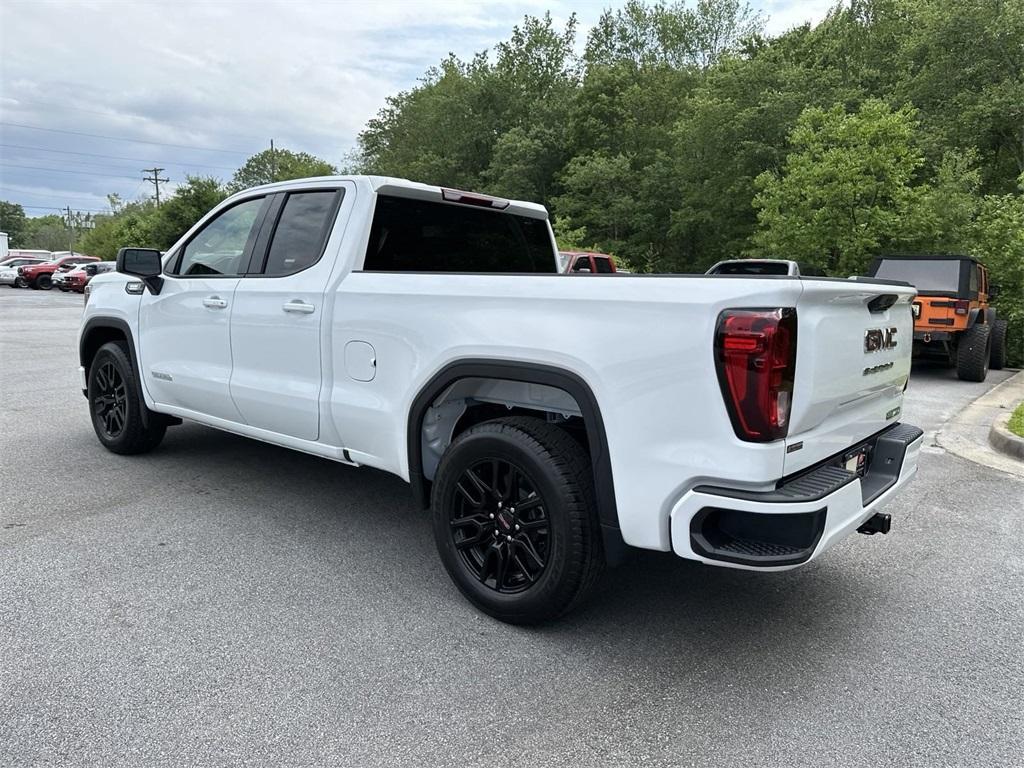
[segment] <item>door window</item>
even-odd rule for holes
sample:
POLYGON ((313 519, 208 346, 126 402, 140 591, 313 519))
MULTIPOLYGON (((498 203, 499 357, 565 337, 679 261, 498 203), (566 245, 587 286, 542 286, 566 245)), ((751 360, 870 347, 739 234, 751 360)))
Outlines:
POLYGON ((255 198, 240 203, 222 212, 203 227, 184 247, 171 274, 183 276, 239 276, 243 268, 243 258, 264 202, 264 198, 255 198))
POLYGON ((590 258, 585 256, 580 256, 572 267, 572 272, 591 271, 591 265, 590 258))
POLYGON ((610 260, 602 257, 593 257, 597 273, 611 273, 612 271, 610 260))
POLYGON ((341 193, 334 190, 323 190, 289 194, 278 219, 263 272, 266 276, 275 277, 287 276, 306 269, 319 261, 324 250, 334 219, 341 193))

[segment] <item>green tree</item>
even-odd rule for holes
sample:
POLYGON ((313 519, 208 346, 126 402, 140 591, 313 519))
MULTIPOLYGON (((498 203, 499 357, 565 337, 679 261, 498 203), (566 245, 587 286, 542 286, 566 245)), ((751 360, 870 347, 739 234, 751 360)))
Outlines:
POLYGON ((25 247, 24 242, 27 220, 23 207, 19 204, 6 201, 0 201, 0 231, 7 233, 10 247, 15 248, 25 247))
POLYGON ((337 172, 333 165, 326 161, 304 152, 293 152, 285 149, 263 150, 250 157, 241 168, 237 170, 228 186, 229 190, 233 192, 272 182, 308 177, 333 175, 337 172))
POLYGON ((151 212, 152 220, 149 226, 149 235, 154 246, 162 250, 166 250, 204 215, 229 195, 228 191, 217 179, 206 177, 196 177, 188 176, 184 185, 179 186, 167 201, 151 212))
POLYGON ((989 267, 993 281, 999 288, 999 294, 994 303, 999 314, 1009 320, 1008 348, 1011 366, 1024 366, 1024 173, 1018 178, 1018 192, 1001 195, 988 195, 980 200, 977 215, 970 230, 971 252, 989 267))
POLYGON ((62 216, 55 214, 29 218, 26 223, 23 237, 24 247, 54 251, 64 251, 73 249, 78 238, 78 232, 73 228, 69 227, 66 219, 62 216))
POLYGON ((152 230, 157 208, 152 201, 123 204, 115 214, 96 216, 93 228, 84 234, 77 246, 79 251, 107 260, 115 259, 118 249, 128 246, 160 248, 161 244, 153 235, 152 230))
POLYGON ((900 224, 911 201, 910 183, 924 160, 914 143, 915 111, 907 106, 895 111, 883 102, 869 99, 855 113, 848 113, 840 104, 830 109, 810 108, 803 112, 790 136, 792 151, 785 159, 781 173, 767 171, 756 178, 757 193, 754 199, 760 227, 752 239, 754 254, 799 259, 822 266, 833 274, 861 273, 872 254, 898 238, 900 224))

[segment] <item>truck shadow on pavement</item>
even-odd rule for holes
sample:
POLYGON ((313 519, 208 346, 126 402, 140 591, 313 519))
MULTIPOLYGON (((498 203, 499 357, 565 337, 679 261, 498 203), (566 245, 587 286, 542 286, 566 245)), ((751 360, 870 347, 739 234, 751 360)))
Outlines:
MULTIPOLYGON (((840 649, 858 635, 858 623, 869 618, 871 609, 864 597, 872 585, 860 583, 858 576, 827 560, 793 572, 766 574, 708 567, 665 553, 639 551, 625 564, 606 573, 586 605, 556 623, 534 628, 511 627, 492 620, 472 608, 451 584, 435 552, 429 513, 416 507, 407 484, 386 473, 365 468, 358 469, 188 423, 170 430, 164 444, 148 458, 162 465, 157 471, 192 477, 191 493, 198 504, 211 492, 228 496, 251 517, 268 519, 299 539, 295 546, 336 547, 337 569, 371 567, 374 572, 386 571, 389 586, 402 592, 396 603, 416 606, 445 626, 438 631, 450 632, 461 624, 495 638, 567 649, 604 649, 611 657, 625 651, 689 676, 686 668, 695 655, 715 659, 714 666, 724 673, 731 662, 749 655, 802 654, 816 648, 840 649)), ((355 572, 345 575, 366 583, 375 575, 355 572)), ((219 504, 210 504, 210 514, 218 514, 219 504)))

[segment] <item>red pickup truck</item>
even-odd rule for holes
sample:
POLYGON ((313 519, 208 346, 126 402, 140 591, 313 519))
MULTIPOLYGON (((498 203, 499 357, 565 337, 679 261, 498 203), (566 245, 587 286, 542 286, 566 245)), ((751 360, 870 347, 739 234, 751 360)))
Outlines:
POLYGON ((617 272, 617 268, 613 257, 606 254, 592 252, 560 251, 559 256, 560 271, 564 273, 595 273, 604 274, 617 272))
POLYGON ((74 253, 69 253, 68 255, 60 256, 51 261, 40 264, 23 266, 18 268, 18 275, 28 287, 35 289, 48 290, 52 288, 52 282, 53 274, 58 270, 67 271, 81 264, 100 261, 97 257, 74 253))

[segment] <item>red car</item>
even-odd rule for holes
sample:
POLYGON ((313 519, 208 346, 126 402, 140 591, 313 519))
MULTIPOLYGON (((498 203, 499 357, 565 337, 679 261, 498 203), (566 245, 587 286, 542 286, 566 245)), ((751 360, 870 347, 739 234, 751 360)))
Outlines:
POLYGON ((561 272, 566 273, 586 273, 605 274, 617 272, 616 265, 613 256, 593 252, 559 251, 559 257, 561 272))
POLYGON ((87 256, 75 253, 70 253, 65 256, 60 256, 51 261, 40 264, 23 266, 18 268, 18 275, 28 287, 34 289, 49 290, 52 286, 53 274, 58 271, 66 272, 81 264, 100 261, 97 257, 87 256))
POLYGON ((64 274, 62 280, 59 272, 54 275, 53 283, 64 292, 70 291, 78 293, 84 293, 85 285, 97 274, 115 269, 115 263, 110 261, 93 262, 76 267, 64 274))

